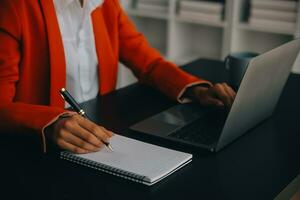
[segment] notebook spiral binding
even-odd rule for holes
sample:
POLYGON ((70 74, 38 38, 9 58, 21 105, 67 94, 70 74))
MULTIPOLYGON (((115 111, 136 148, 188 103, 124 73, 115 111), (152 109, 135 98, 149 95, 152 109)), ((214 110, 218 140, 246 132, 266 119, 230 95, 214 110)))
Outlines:
POLYGON ((130 172, 126 171, 116 168, 110 167, 110 166, 86 159, 75 156, 68 152, 61 152, 60 157, 62 159, 73 162, 77 164, 85 166, 97 170, 113 175, 129 180, 140 183, 144 183, 146 177, 130 172))

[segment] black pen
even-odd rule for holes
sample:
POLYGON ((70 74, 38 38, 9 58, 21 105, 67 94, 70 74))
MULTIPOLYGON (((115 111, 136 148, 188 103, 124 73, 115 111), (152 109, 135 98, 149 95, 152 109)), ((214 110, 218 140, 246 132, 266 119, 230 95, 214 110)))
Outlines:
MULTIPOLYGON (((62 97, 66 102, 70 104, 70 105, 74 110, 75 111, 82 116, 88 119, 88 117, 86 113, 85 112, 75 100, 65 88, 62 88, 60 91, 60 93, 62 97)), ((112 151, 113 151, 113 150, 112 146, 108 142, 101 140, 101 142, 105 144, 107 147, 108 148, 112 151)))

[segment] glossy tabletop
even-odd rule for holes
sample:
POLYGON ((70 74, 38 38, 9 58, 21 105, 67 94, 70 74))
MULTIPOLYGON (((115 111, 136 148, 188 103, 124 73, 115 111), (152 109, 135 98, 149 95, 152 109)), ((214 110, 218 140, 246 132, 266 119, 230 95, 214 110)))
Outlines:
MULTIPOLYGON (((202 150, 135 133, 128 130, 128 126, 170 107, 176 103, 154 89, 138 84, 134 84, 83 104, 84 109, 94 121, 120 134, 130 137, 171 148, 192 153, 193 161, 187 166, 151 187, 129 181, 65 161, 59 159, 58 154, 53 152, 46 155, 42 154, 39 141, 35 135, 27 134, 25 129, 22 135, 9 134, 1 133, 0 138, 1 155, 0 162, 0 199, 119 199, 170 199, 174 200, 191 199, 247 199, 252 200, 265 199, 272 199, 290 182, 300 173, 300 75, 291 74, 273 116, 252 129, 246 134, 218 153, 212 153, 202 150)), ((226 81, 228 74, 221 61, 201 59, 182 67, 188 72, 215 82, 226 81)))

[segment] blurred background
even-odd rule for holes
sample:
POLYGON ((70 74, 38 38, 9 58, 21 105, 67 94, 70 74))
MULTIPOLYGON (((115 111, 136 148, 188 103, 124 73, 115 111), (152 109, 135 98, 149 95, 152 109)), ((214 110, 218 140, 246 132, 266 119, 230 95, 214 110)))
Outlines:
MULTIPOLYGON (((249 51, 250 52, 262 53, 273 48, 300 36, 300 4, 298 0, 121 0, 122 6, 134 23, 139 31, 143 33, 154 48, 158 49, 165 58, 174 62, 178 65, 182 65, 198 58, 209 58, 223 60, 229 53, 249 51)), ((131 72, 121 65, 119 72, 118 87, 123 87, 136 81, 131 72)), ((293 68, 293 73, 300 73, 300 57, 299 55, 293 68)))

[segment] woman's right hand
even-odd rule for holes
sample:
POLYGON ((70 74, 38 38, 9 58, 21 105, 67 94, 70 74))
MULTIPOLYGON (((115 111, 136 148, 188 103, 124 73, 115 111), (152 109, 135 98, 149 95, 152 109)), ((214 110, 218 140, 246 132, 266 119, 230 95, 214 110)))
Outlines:
POLYGON ((61 118, 51 125, 50 132, 47 133, 48 138, 49 138, 60 148, 71 152, 80 154, 98 151, 105 145, 102 141, 108 142, 109 138, 113 136, 112 132, 98 125, 83 117, 78 114, 75 114, 68 117, 61 118))

